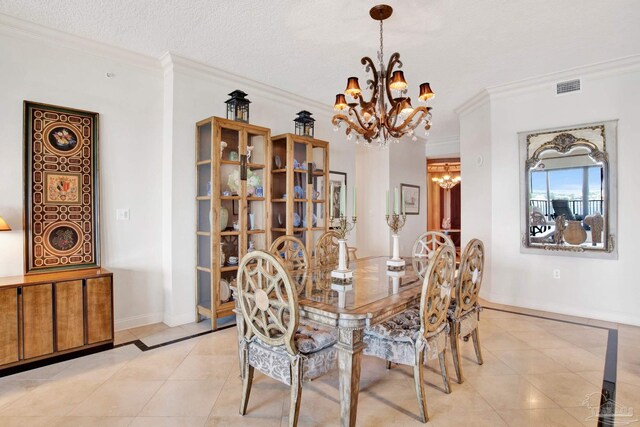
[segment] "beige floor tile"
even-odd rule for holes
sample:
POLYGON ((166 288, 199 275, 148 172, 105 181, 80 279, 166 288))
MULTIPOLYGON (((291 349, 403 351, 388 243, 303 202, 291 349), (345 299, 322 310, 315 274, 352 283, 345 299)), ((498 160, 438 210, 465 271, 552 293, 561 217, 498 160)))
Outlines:
POLYGON ((87 417, 67 416, 65 417, 61 417, 55 420, 50 426, 53 427, 128 427, 134 419, 131 417, 87 417))
MULTIPOLYGON (((46 366, 22 372, 6 377, 6 379, 25 380, 49 380, 53 378, 58 374, 67 368, 70 364, 74 363, 74 360, 64 361, 65 362, 56 363, 46 366)), ((3 379, 0 379, 0 383, 1 383, 3 379)))
POLYGON ((604 358, 598 357, 583 348, 573 347, 571 348, 544 349, 539 350, 544 354, 573 372, 588 371, 593 371, 595 370, 604 371, 604 358))
POLYGON ((629 384, 619 381, 616 384, 616 402, 625 406, 626 407, 630 407, 634 409, 634 413, 640 418, 640 386, 629 384))
POLYGON ((436 413, 430 416, 430 422, 436 427, 457 427, 462 426, 485 427, 494 427, 507 426, 504 420, 495 411, 475 412, 467 412, 463 407, 456 410, 456 411, 442 414, 436 413))
MULTIPOLYGON (((389 425, 393 423, 397 425, 412 425, 420 422, 419 417, 419 412, 416 394, 413 386, 405 381, 391 380, 371 381, 363 390, 362 387, 359 394, 358 415, 358 423, 364 426, 385 425, 389 425)), ((426 389, 428 403, 434 395, 443 393, 438 390, 426 389)))
POLYGON ((635 364, 640 366, 640 341, 634 343, 630 345, 619 341, 618 350, 618 361, 625 363, 635 364))
POLYGON ((507 332, 505 330, 504 332, 498 333, 492 335, 486 336, 481 336, 481 341, 482 345, 491 351, 501 350, 524 349, 531 349, 532 347, 525 341, 519 339, 507 332))
POLYGON ((509 332, 513 331, 528 332, 544 332, 544 329, 541 327, 536 325, 531 319, 524 316, 518 316, 521 318, 515 319, 508 319, 494 320, 494 324, 499 327, 509 332))
POLYGON ((160 380, 168 379, 175 370, 183 361, 189 353, 188 349, 176 348, 172 346, 168 346, 146 352, 134 359, 128 362, 115 374, 113 378, 120 379, 160 380))
POLYGON ((208 416, 215 402, 225 381, 201 380, 167 380, 138 415, 143 416, 208 416))
POLYGON ((116 331, 114 335, 114 344, 117 345, 124 343, 126 343, 137 340, 138 338, 129 330, 124 330, 120 331, 116 331))
POLYGON ((568 369, 544 354, 540 351, 531 349, 532 350, 497 350, 491 351, 495 356, 519 374, 534 374, 558 372, 568 372, 568 369))
POLYGON ((192 354, 197 355, 232 355, 236 358, 238 353, 237 334, 235 327, 229 329, 213 333, 202 337, 193 349, 192 354))
MULTIPOLYGON (((290 388, 284 384, 256 373, 252 387, 246 417, 248 419, 272 419, 270 418, 279 419, 283 416, 283 403, 285 399, 288 403, 290 388)), ((215 417, 230 417, 238 415, 241 397, 241 380, 237 377, 230 377, 225 382, 219 395, 211 411, 210 416, 215 417)), ((310 393, 308 385, 314 383, 305 383, 303 387, 303 393, 302 402, 312 402, 305 397, 310 393)))
MULTIPOLYGON (((462 361, 463 375, 465 378, 470 377, 505 375, 512 375, 517 373, 515 371, 499 359, 491 352, 486 349, 483 349, 483 364, 479 365, 476 360, 474 351, 471 343, 465 343, 462 347, 463 351, 462 356, 462 361)), ((452 381, 458 380, 453 367, 451 363, 449 371, 452 381)))
POLYGON ((584 348, 598 347, 607 345, 608 337, 608 331, 606 330, 583 326, 563 325, 549 331, 560 338, 564 339, 577 345, 584 348))
POLYGON ((440 394, 430 393, 428 402, 434 414, 441 414, 445 416, 450 413, 455 412, 464 408, 464 411, 471 412, 486 412, 494 410, 488 403, 475 389, 470 383, 466 382, 454 389, 451 394, 440 394))
POLYGON ((22 380, 12 379, 16 376, 9 377, 0 379, 0 409, 9 403, 14 401, 30 392, 47 381, 41 380, 22 380))
POLYGON ((535 331, 523 331, 515 330, 508 332, 516 338, 528 343, 530 347, 537 349, 546 349, 561 348, 574 347, 576 345, 560 338, 545 330, 535 331))
POLYGON ((151 334, 139 339, 148 346, 153 346, 171 341, 192 335, 186 331, 178 326, 179 327, 168 328, 152 334, 151 334))
POLYGON ((66 415, 77 405, 83 401, 95 390, 102 384, 102 380, 51 380, 12 402, 4 406, 0 412, 0 416, 61 416, 66 415))
POLYGON ((129 329, 127 331, 135 336, 139 339, 143 338, 147 336, 152 335, 161 331, 165 330, 170 327, 163 323, 156 323, 152 324, 143 326, 129 329))
POLYGON ((244 417, 237 414, 236 415, 227 417, 211 417, 205 422, 205 427, 255 427, 280 427, 282 420, 280 419, 261 419, 244 417))
POLYGON ((482 397, 496 410, 550 408, 559 406, 550 399, 523 377, 519 375, 504 375, 502 376, 487 376, 467 379, 471 384, 482 397))
POLYGON ((598 409, 594 408, 592 409, 586 406, 581 406, 575 407, 564 408, 564 410, 571 414, 574 418, 584 426, 591 427, 596 427, 598 419, 598 409))
MULTIPOLYGON (((336 425, 340 425, 340 406, 338 389, 336 385, 320 381, 305 382, 303 387, 301 407, 298 421, 300 426, 315 426, 336 425)), ((282 426, 286 426, 289 418, 289 393, 286 389, 283 401, 283 406, 282 410, 283 420, 282 426)))
POLYGON ((598 387, 602 387, 603 377, 603 372, 602 370, 600 371, 587 371, 577 372, 575 373, 581 376, 581 377, 585 379, 592 384, 598 387))
POLYGON ((113 379, 106 382, 93 392, 90 396, 74 409, 69 415, 80 416, 136 416, 162 385, 162 381, 125 380, 113 379))
POLYGON ((633 385, 640 386, 640 375, 632 373, 627 370, 621 365, 619 363, 618 367, 617 378, 618 381, 633 385))
POLYGON ((234 365, 238 365, 237 357, 229 356, 209 356, 193 355, 189 354, 175 370, 169 378, 173 380, 206 380, 208 379, 225 381, 234 365))
POLYGON ((580 427, 582 424, 575 419, 571 414, 560 408, 551 408, 547 409, 510 410, 504 411, 499 411, 500 416, 507 422, 509 426, 520 427, 538 427, 542 426, 547 427, 580 427))
POLYGON ((0 425, 3 427, 47 427, 51 426, 54 421, 55 423, 55 417, 49 417, 41 416, 43 417, 33 416, 11 416, 7 417, 0 417, 0 425))
POLYGON ((201 427, 205 424, 207 417, 136 417, 129 427, 201 427))
POLYGON ((580 406, 585 399, 591 394, 600 392, 601 386, 595 385, 578 375, 573 373, 556 373, 552 374, 530 375, 526 377, 533 385, 561 407, 575 407, 580 406))
POLYGON ((94 354, 69 361, 67 368, 55 375, 53 379, 97 380, 104 381, 111 377, 129 361, 133 359, 142 353, 136 346, 128 345, 103 352, 94 354))
POLYGON ((211 319, 206 319, 200 322, 195 322, 179 326, 188 334, 192 335, 204 332, 211 331, 211 319))

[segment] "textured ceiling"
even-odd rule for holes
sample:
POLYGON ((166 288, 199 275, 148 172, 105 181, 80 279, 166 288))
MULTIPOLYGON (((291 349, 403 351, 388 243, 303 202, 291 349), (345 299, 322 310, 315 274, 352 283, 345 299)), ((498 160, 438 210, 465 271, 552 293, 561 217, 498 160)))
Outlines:
MULTIPOLYGON (((365 76, 359 61, 364 54, 374 57, 378 46, 378 24, 369 18, 368 9, 378 2, 334 0, 315 1, 273 0, 102 0, 0 0, 0 12, 67 32, 157 57, 168 51, 328 104, 332 103, 335 93, 342 91, 348 75, 365 76)), ((458 135, 457 118, 452 110, 483 88, 574 67, 640 53, 640 0, 388 0, 395 12, 385 25, 385 55, 400 51, 412 97, 417 99, 417 84, 428 80, 437 94, 433 101, 434 113, 433 138, 458 135)))

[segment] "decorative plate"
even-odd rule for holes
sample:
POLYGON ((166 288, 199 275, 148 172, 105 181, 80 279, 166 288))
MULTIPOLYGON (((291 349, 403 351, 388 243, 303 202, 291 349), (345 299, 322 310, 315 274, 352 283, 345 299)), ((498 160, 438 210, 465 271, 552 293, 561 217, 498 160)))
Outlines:
POLYGON ((294 212, 293 217, 293 223, 294 227, 299 227, 301 223, 301 218, 299 214, 294 212))
POLYGON ((229 284, 226 279, 221 279, 220 282, 220 288, 219 286, 220 294, 220 302, 224 302, 228 301, 231 295, 231 292, 229 284))

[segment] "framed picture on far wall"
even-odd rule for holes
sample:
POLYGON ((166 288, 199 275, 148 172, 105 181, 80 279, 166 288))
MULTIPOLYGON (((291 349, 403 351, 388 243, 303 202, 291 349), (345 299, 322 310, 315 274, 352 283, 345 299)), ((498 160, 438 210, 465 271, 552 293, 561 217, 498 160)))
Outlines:
MULTIPOLYGON (((347 173, 344 172, 330 171, 329 180, 330 192, 329 196, 333 202, 333 211, 329 212, 332 218, 337 218, 340 216, 340 192, 343 187, 346 195, 347 187, 347 173), (330 190, 333 186, 333 191, 330 190)), ((330 227, 333 229, 334 227, 330 227)))
POLYGON ((401 184, 401 193, 403 197, 405 212, 408 215, 419 215, 420 207, 420 187, 416 185, 406 184, 401 184))

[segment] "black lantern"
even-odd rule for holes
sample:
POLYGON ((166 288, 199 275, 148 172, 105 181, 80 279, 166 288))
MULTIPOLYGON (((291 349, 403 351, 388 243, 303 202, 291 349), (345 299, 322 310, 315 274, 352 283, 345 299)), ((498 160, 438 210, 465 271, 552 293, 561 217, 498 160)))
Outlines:
POLYGON ((235 90, 229 94, 231 98, 224 102, 227 104, 227 119, 249 123, 249 104, 252 102, 246 99, 247 94, 240 90, 235 90))
POLYGON ((297 113, 298 117, 294 119, 295 125, 295 134, 303 136, 314 137, 314 125, 315 119, 310 116, 313 114, 308 111, 304 110, 297 113))

